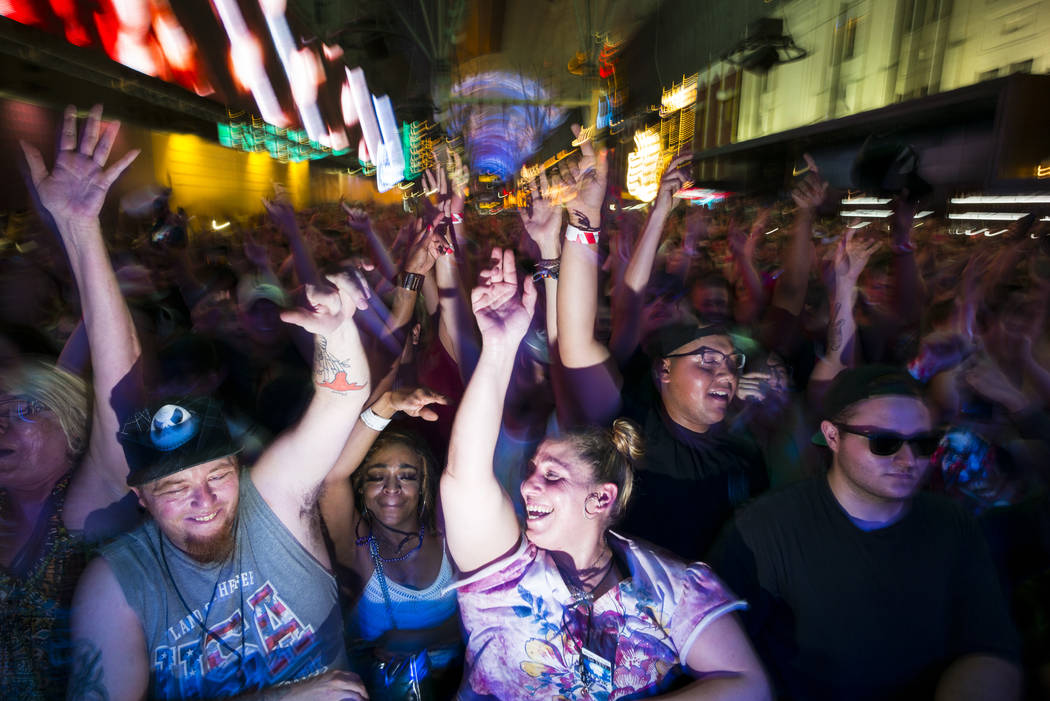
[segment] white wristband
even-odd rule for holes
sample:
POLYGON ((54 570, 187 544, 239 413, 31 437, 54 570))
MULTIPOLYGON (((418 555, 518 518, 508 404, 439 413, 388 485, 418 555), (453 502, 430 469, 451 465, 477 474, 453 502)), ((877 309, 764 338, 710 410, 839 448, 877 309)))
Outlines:
POLYGON ((590 245, 598 244, 599 235, 597 231, 584 231, 570 224, 566 228, 565 236, 566 240, 571 242, 576 241, 590 245))
POLYGON ((369 428, 377 432, 381 432, 388 426, 392 419, 380 417, 369 407, 362 412, 359 419, 369 428))

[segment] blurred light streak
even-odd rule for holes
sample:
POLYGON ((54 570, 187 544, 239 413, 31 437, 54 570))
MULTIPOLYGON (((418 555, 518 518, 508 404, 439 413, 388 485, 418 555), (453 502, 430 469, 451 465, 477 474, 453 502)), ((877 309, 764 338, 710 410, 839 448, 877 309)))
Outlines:
POLYGON ((888 218, 893 212, 885 210, 859 209, 861 210, 844 210, 839 212, 839 215, 844 218, 850 218, 854 217, 863 218, 888 218))
POLYGON ((294 38, 284 13, 284 2, 272 0, 260 0, 260 6, 263 10, 267 26, 286 75, 304 127, 311 139, 320 142, 327 139, 327 130, 322 119, 317 102, 318 86, 324 83, 324 76, 320 61, 310 48, 297 49, 294 38))
POLYGON ((468 76, 451 87, 449 102, 448 134, 463 134, 470 171, 475 174, 492 173, 507 181, 516 172, 528 157, 535 153, 548 133, 564 121, 567 112, 553 104, 546 90, 537 82, 518 74, 505 71, 487 71, 468 76))
POLYGON ((272 124, 283 127, 288 125, 288 121, 281 108, 272 86, 266 74, 258 44, 248 28, 235 0, 212 0, 231 44, 231 51, 237 72, 243 70, 243 75, 264 120, 272 124), (254 49, 245 45, 249 41, 254 45, 254 49), (241 66, 241 61, 246 61, 245 65, 241 66))
POLYGON ((661 172, 661 154, 659 133, 654 129, 640 130, 634 134, 635 150, 628 154, 628 167, 626 181, 627 190, 634 197, 644 202, 650 202, 655 198, 659 190, 659 184, 661 172))
POLYGON ((1050 204, 1050 194, 1038 194, 1036 195, 971 196, 954 198, 950 200, 951 204, 1050 204))
POLYGON ((377 121, 371 95, 368 90, 363 70, 359 66, 353 69, 345 68, 351 95, 351 102, 361 127, 362 137, 366 147, 366 159, 376 164, 381 152, 380 147, 381 135, 379 125, 377 121))
POLYGON ((1025 217, 1027 213, 996 212, 976 212, 975 211, 960 213, 948 213, 948 219, 965 220, 994 221, 1012 221, 1025 217))

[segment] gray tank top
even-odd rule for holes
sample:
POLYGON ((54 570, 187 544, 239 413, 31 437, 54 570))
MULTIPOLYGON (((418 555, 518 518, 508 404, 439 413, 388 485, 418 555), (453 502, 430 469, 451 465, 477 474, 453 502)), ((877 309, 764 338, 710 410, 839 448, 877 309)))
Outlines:
POLYGON ((195 562, 164 537, 152 520, 105 547, 102 553, 115 574, 126 599, 142 623, 149 653, 151 699, 222 698, 316 675, 331 669, 348 669, 335 578, 302 547, 260 496, 246 471, 241 473, 236 547, 225 562, 205 565, 195 562))

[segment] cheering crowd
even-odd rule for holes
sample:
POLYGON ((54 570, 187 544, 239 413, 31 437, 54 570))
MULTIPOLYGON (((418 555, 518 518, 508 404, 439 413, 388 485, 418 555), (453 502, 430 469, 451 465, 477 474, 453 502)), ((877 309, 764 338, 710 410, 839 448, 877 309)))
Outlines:
POLYGON ((689 158, 671 160, 647 212, 625 209, 611 152, 583 140, 577 159, 529 184, 531 198, 514 213, 479 217, 439 163, 414 211, 333 202, 297 212, 281 191, 264 203, 267 215, 210 232, 159 196, 145 219, 102 210, 111 187, 138 154, 110 154, 119 126, 94 107, 82 122, 67 108, 55 159, 23 143, 33 213, 8 216, 0 274, 0 683, 3 698, 557 699, 1035 699, 1050 694, 1050 336, 1050 247, 1027 219, 997 237, 956 236, 934 218, 917 219, 908 191, 895 196, 888 224, 843 221, 815 162, 774 203, 738 196, 710 208, 685 206, 674 196, 688 181, 689 158))

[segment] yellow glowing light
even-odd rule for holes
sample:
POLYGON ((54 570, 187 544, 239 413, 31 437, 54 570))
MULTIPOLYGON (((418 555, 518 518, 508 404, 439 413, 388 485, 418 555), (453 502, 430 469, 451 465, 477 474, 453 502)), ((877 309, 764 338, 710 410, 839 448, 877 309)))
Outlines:
POLYGON ((1036 177, 1039 179, 1050 178, 1050 164, 1044 165, 1041 164, 1036 167, 1036 177))
POLYGON ((628 166, 626 184, 628 192, 634 197, 644 202, 651 202, 658 194, 661 172, 661 153, 659 132, 655 129, 638 130, 634 135, 635 150, 628 155, 628 166))
POLYGON ((680 85, 673 85, 670 90, 663 91, 660 112, 662 118, 673 112, 692 106, 697 101, 698 73, 684 79, 680 85))

